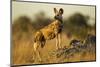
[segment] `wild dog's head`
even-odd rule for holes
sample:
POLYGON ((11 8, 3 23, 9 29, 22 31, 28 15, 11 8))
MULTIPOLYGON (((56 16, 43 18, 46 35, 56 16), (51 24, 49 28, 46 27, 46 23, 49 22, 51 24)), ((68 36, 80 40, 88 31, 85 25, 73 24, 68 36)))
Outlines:
POLYGON ((62 22, 63 17, 62 16, 63 12, 64 12, 62 8, 59 9, 59 11, 55 8, 54 7, 54 11, 55 15, 54 18, 62 22))

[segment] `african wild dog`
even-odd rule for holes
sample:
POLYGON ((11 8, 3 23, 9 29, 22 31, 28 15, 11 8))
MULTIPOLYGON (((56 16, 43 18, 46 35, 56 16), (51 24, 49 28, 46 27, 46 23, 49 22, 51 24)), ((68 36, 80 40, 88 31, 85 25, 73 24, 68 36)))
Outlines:
POLYGON ((61 7, 58 12, 56 8, 54 8, 54 9, 55 17, 54 15, 55 20, 52 22, 47 26, 46 26, 43 28, 37 31, 34 37, 34 50, 39 59, 40 60, 41 60, 40 55, 40 53, 38 49, 39 45, 41 48, 45 46, 45 44, 46 40, 50 40, 56 38, 56 46, 57 50, 59 48, 61 48, 61 37, 62 27, 63 21, 62 20, 63 16, 62 18, 63 10, 61 7))

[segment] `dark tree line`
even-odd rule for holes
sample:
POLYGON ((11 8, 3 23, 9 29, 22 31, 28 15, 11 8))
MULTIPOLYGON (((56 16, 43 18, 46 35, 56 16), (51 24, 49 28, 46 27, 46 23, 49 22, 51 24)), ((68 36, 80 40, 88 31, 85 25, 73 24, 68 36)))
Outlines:
MULTIPOLYGON (((76 13, 74 14, 73 14, 67 18, 63 20, 65 21, 63 21, 64 25, 63 23, 64 27, 63 25, 64 29, 63 27, 64 32, 70 35, 70 34, 73 35, 77 36, 78 37, 85 37, 87 35, 88 31, 88 30, 92 29, 96 30, 93 28, 95 28, 95 24, 94 27, 89 26, 89 25, 87 24, 88 20, 89 15, 88 17, 80 13, 76 13)), ((18 31, 26 32, 25 31, 27 32, 32 31, 36 31, 44 27, 45 26, 46 26, 52 22, 53 20, 54 19, 49 19, 49 18, 45 16, 47 15, 43 12, 41 12, 37 14, 34 19, 36 20, 32 21, 29 17, 25 16, 22 16, 20 17, 16 20, 14 22, 12 26, 13 26, 13 32, 15 31, 19 32, 18 31)))

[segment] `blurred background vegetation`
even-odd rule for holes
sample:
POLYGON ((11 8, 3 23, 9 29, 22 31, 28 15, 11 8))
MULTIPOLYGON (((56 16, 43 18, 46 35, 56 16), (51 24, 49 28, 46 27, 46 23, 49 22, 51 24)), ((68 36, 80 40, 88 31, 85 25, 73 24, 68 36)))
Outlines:
MULTIPOLYGON (((83 38, 84 39, 87 35, 88 34, 90 33, 95 34, 95 28, 96 24, 93 25, 87 24, 90 23, 89 21, 91 17, 90 16, 86 16, 80 13, 75 13, 71 15, 67 18, 64 18, 63 21, 63 32, 66 33, 67 36, 70 37, 73 35, 74 36, 82 39, 83 38)), ((37 13, 35 17, 35 19, 33 22, 31 18, 30 20, 30 18, 26 16, 22 16, 17 19, 17 21, 16 19, 12 25, 13 29, 12 27, 13 31, 13 33, 16 33, 14 34, 18 33, 23 34, 24 33, 28 33, 26 34, 36 32, 38 30, 44 27, 45 26, 47 26, 49 24, 53 21, 55 20, 53 19, 51 19, 48 17, 46 15, 42 10, 41 12, 37 13)), ((94 22, 95 24, 95 19, 94 22)))

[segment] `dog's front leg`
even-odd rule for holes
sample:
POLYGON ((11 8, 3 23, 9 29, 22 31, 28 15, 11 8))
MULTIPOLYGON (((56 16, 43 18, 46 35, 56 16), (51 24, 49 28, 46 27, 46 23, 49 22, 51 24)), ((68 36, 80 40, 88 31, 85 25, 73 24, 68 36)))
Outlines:
POLYGON ((58 34, 58 35, 59 47, 59 48, 63 48, 61 46, 61 42, 62 36, 61 38, 61 33, 58 34))
POLYGON ((56 40, 56 48, 58 51, 59 46, 58 48, 58 35, 57 33, 56 40))

